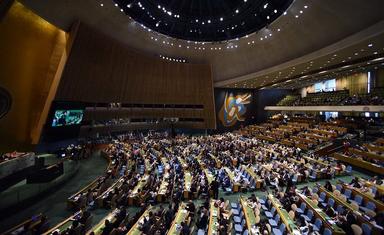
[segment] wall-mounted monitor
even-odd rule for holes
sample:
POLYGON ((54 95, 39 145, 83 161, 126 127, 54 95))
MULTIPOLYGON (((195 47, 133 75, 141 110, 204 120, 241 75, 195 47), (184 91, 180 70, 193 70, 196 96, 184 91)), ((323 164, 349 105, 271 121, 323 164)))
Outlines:
POLYGON ((52 120, 52 127, 70 126, 73 125, 80 125, 82 121, 83 117, 84 110, 76 109, 62 109, 58 110, 55 110, 53 119, 52 120))
POLYGON ((47 142, 55 142, 70 139, 77 138, 81 127, 84 123, 85 114, 86 114, 85 110, 86 104, 81 102, 61 101, 54 101, 51 106, 51 108, 44 127, 41 140, 42 143, 47 142))

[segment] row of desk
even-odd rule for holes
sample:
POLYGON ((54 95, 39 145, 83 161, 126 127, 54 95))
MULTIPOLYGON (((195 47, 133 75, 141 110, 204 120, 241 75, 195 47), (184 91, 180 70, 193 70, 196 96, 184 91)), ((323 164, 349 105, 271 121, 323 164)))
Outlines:
MULTIPOLYGON (((383 162, 384 162, 384 155, 380 155, 375 153, 363 151, 358 149, 353 148, 349 148, 349 150, 348 151, 353 154, 367 158, 367 159, 376 160, 383 162)), ((369 146, 371 145, 366 145, 369 146)))
POLYGON ((331 218, 309 198, 303 194, 302 194, 297 191, 297 193, 296 193, 299 197, 301 202, 304 202, 307 206, 307 208, 310 208, 314 213, 316 217, 320 218, 323 222, 324 225, 332 231, 332 234, 339 235, 345 234, 344 230, 339 227, 332 218, 331 218))
POLYGON ((241 166, 252 178, 255 182, 256 189, 260 189, 264 181, 265 180, 260 179, 251 168, 244 165, 242 166, 241 166))
POLYGON ((115 223, 116 219, 116 215, 117 215, 119 211, 117 208, 110 213, 90 230, 87 233, 87 235, 88 235, 92 232, 94 232, 95 235, 101 235, 105 226, 105 220, 108 220, 111 224, 115 223))
POLYGON ((367 180, 363 179, 360 178, 360 180, 363 184, 364 186, 369 187, 375 187, 378 191, 379 195, 384 195, 384 185, 380 185, 374 184, 374 183, 367 180))
POLYGON ((230 179, 230 180, 232 184, 232 191, 234 192, 238 192, 241 187, 241 185, 237 182, 235 182, 235 177, 236 177, 234 172, 229 169, 228 167, 224 167, 224 169, 230 179))
POLYGON ((191 192, 191 188, 193 177, 190 171, 184 171, 184 190, 183 194, 184 198, 188 199, 192 198, 191 192))
POLYGON ((64 231, 70 227, 75 219, 80 213, 80 210, 73 215, 69 217, 49 230, 42 235, 49 235, 53 233, 53 232, 57 230, 60 233, 64 232, 64 231))
POLYGON ((369 151, 377 153, 382 153, 383 155, 384 151, 384 146, 377 145, 371 144, 364 144, 364 145, 369 151))
POLYGON ((360 225, 361 227, 361 224, 365 223, 371 226, 372 230, 372 234, 376 235, 383 234, 384 232, 383 230, 379 228, 375 225, 370 222, 370 219, 369 219, 363 215, 360 211, 356 211, 352 206, 351 204, 346 201, 344 201, 338 197, 333 193, 328 191, 323 187, 319 187, 319 193, 324 192, 326 193, 326 198, 332 198, 335 200, 335 204, 337 205, 341 205, 351 211, 355 214, 360 225))
POLYGON ((98 206, 99 207, 103 207, 103 204, 104 200, 108 195, 111 192, 116 188, 120 188, 123 185, 124 179, 125 178, 121 177, 114 183, 105 191, 99 196, 96 198, 96 202, 98 206))
POLYGON ((177 235, 181 234, 181 230, 178 228, 182 222, 188 222, 186 221, 187 219, 190 211, 186 210, 186 205, 185 203, 181 203, 176 214, 171 226, 167 234, 168 235, 177 235))
MULTIPOLYGON (((70 196, 67 200, 67 206, 69 209, 73 209, 76 207, 76 203, 81 194, 88 192, 89 190, 93 191, 96 187, 98 185, 98 181, 104 176, 101 176, 99 177, 74 194, 70 196)), ((102 150, 101 155, 105 158, 106 158, 108 162, 107 171, 111 168, 112 164, 112 160, 109 154, 103 151, 102 150)))
POLYGON ((160 185, 157 195, 157 201, 159 202, 163 202, 167 196, 167 193, 169 185, 169 181, 171 180, 168 172, 164 173, 161 184, 160 185))
POLYGON ((137 201, 142 200, 144 199, 142 198, 140 198, 140 194, 139 193, 147 184, 149 180, 149 175, 146 174, 142 176, 137 184, 134 188, 129 196, 128 200, 128 204, 131 205, 138 204, 137 201))
POLYGON ((240 203, 242 207, 242 211, 243 210, 246 223, 247 230, 248 230, 250 234, 256 234, 259 229, 258 230, 257 223, 258 225, 259 221, 257 221, 256 215, 253 209, 243 197, 240 197, 240 203))
POLYGON ((362 159, 350 157, 340 153, 335 153, 331 156, 336 159, 350 164, 360 168, 365 169, 369 171, 373 172, 380 175, 384 175, 384 167, 382 167, 376 164, 362 160, 362 159))
POLYGON ((329 163, 327 163, 321 160, 316 159, 306 156, 302 156, 302 157, 311 162, 321 165, 325 167, 333 167, 335 171, 335 174, 338 175, 342 175, 343 173, 343 169, 339 168, 335 166, 333 166, 329 163))
POLYGON ((215 200, 211 200, 210 203, 210 209, 209 213, 210 213, 208 229, 208 235, 214 235, 218 234, 219 230, 219 225, 220 211, 219 207, 215 205, 215 200))
POLYGON ((279 201, 271 194, 270 195, 269 193, 268 198, 271 202, 273 207, 275 207, 277 212, 280 216, 281 220, 286 226, 287 231, 291 234, 298 235, 296 234, 301 234, 301 232, 298 226, 296 225, 294 220, 290 218, 289 214, 288 213, 283 207, 279 201))
POLYGON ((353 187, 346 184, 341 184, 344 190, 348 190, 347 189, 351 190, 353 198, 354 197, 357 195, 360 195, 363 199, 364 204, 365 204, 370 201, 374 203, 377 211, 384 211, 384 203, 375 199, 370 195, 358 188, 353 187))
POLYGON ((149 213, 152 211, 152 207, 150 205, 140 217, 137 221, 131 228, 128 232, 127 235, 140 235, 143 233, 140 230, 140 226, 143 224, 145 216, 146 217, 148 217, 149 213))

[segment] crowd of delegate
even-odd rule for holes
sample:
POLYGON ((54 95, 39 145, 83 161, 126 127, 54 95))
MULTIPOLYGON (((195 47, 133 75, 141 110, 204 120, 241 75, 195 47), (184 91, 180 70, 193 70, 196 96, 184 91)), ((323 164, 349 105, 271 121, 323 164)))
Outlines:
MULTIPOLYGON (((71 197, 73 208, 80 210, 69 220, 71 224, 62 228, 54 228, 49 234, 92 234, 125 234, 135 228, 145 234, 166 234, 178 218, 178 211, 183 210, 188 212, 187 216, 177 223, 181 234, 193 234, 197 232, 204 234, 211 229, 210 219, 212 211, 212 202, 218 209, 217 234, 227 234, 234 230, 238 233, 250 232, 252 226, 246 226, 239 212, 220 196, 237 192, 263 191, 274 196, 290 214, 302 234, 319 233, 325 229, 311 226, 315 218, 306 218, 308 212, 300 206, 300 194, 309 197, 346 232, 352 231, 351 223, 351 208, 325 204, 327 200, 317 193, 320 187, 298 189, 297 184, 301 182, 316 181, 320 179, 333 179, 338 176, 346 174, 348 167, 330 156, 317 156, 305 152, 298 147, 292 147, 279 143, 271 143, 240 132, 205 136, 179 136, 173 139, 163 134, 135 135, 129 134, 116 139, 103 150, 111 162, 105 175, 101 176, 90 186, 71 197), (91 228, 88 221, 92 210, 97 207, 112 209, 111 213, 98 226, 91 228), (127 214, 127 207, 140 206, 141 210, 133 215, 127 214), (193 199, 203 199, 202 205, 195 205, 193 199)), ((260 217, 257 224, 257 233, 276 234, 280 228, 284 231, 280 217, 276 219, 268 198, 260 199, 253 195, 246 200, 256 216, 260 217), (265 212, 265 216, 259 215, 265 212)), ((368 210, 369 226, 382 226, 382 213, 374 208, 368 210)), ((370 188, 359 185, 360 179, 356 179, 348 185, 365 193, 370 188)), ((369 192, 374 199, 382 203, 383 199, 380 190, 369 192)), ((352 210, 358 211, 367 206, 363 201, 352 210)), ((323 188, 333 193, 333 187, 329 182, 323 188)), ((381 179, 374 179, 374 184, 383 185, 381 179)), ((343 190, 338 189, 339 194, 343 190)))

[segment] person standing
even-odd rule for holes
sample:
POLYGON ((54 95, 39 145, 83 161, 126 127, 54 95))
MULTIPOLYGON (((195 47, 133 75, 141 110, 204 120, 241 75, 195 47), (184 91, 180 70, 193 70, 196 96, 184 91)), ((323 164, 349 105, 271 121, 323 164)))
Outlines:
POLYGON ((216 178, 215 178, 211 183, 210 187, 213 192, 213 197, 214 199, 218 199, 219 195, 219 184, 216 178))

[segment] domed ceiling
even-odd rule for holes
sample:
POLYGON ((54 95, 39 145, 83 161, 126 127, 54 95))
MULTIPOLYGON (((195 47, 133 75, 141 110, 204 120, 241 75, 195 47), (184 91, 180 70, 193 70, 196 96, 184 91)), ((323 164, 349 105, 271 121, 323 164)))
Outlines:
POLYGON ((245 36, 261 29, 271 23, 286 11, 293 0, 159 0, 155 1, 151 0, 114 0, 118 7, 136 21, 145 26, 153 30, 168 36, 175 38, 193 41, 201 41, 208 42, 229 40, 245 36))
POLYGON ((366 56, 383 57, 384 51, 384 0, 296 0, 292 1, 274 0, 143 0, 136 1, 128 0, 49 0, 18 0, 36 13, 56 26, 68 31, 73 23, 78 20, 102 32, 134 49, 155 57, 175 61, 191 63, 205 63, 211 65, 215 87, 236 87, 258 88, 290 80, 294 81, 303 76, 309 76, 314 71, 327 70, 331 66, 336 66, 356 60, 365 60, 366 56), (218 34, 218 29, 225 30, 226 34, 218 34), (235 29, 229 28, 231 24, 239 25, 235 29), (200 29, 202 34, 189 32, 200 29), (246 26, 241 26, 242 19, 246 26), (372 48, 367 46, 373 44, 372 48))

